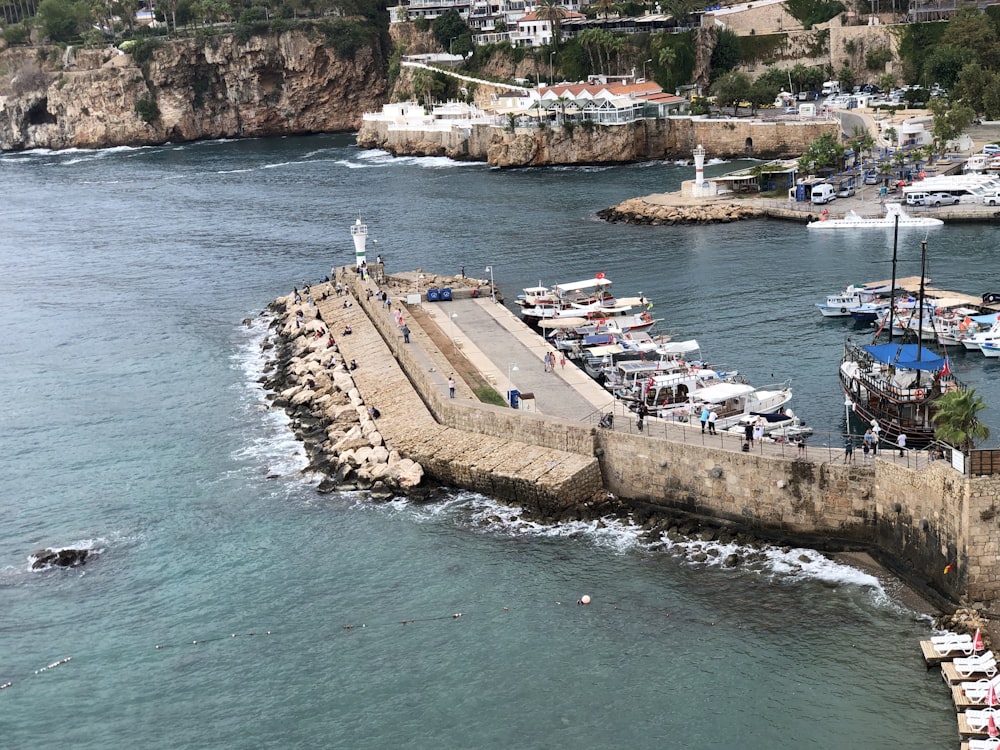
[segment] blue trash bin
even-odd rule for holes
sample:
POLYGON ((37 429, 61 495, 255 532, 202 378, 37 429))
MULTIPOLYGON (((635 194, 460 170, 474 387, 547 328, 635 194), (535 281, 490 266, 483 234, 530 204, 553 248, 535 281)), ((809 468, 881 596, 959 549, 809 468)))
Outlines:
POLYGON ((517 409, 519 406, 520 390, 513 389, 508 391, 508 400, 511 408, 517 409))
POLYGON ((427 292, 427 300, 430 302, 435 302, 439 301, 440 297, 440 292, 438 288, 429 288, 427 292))
POLYGON ((440 297, 441 301, 452 301, 452 289, 448 287, 440 289, 440 297))

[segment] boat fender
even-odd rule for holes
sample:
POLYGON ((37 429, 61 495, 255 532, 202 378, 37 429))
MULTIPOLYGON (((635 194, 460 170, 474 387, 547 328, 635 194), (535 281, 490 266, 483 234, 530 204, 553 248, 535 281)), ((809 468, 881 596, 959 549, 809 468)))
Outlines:
POLYGON ((922 389, 917 389, 914 394, 917 399, 923 399, 926 395, 924 390, 922 389))

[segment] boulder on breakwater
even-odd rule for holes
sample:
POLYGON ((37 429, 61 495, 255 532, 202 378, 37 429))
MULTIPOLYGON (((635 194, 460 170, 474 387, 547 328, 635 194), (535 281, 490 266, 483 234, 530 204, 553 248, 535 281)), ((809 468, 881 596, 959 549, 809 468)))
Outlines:
POLYGON ((294 294, 274 300, 268 308, 275 317, 270 326, 274 333, 263 342, 262 349, 271 357, 265 370, 271 374, 262 381, 273 406, 284 409, 291 419, 295 436, 303 442, 310 462, 304 472, 324 475, 316 490, 321 493, 337 491, 368 490, 374 498, 387 500, 400 493, 408 493, 419 485, 423 477, 423 467, 386 446, 378 427, 379 413, 365 404, 331 332, 313 304, 296 301, 294 294))
POLYGON ((642 198, 632 198, 610 208, 599 211, 598 216, 608 222, 666 226, 700 224, 727 223, 761 216, 760 211, 752 205, 738 202, 710 202, 685 205, 676 204, 652 203, 642 198))

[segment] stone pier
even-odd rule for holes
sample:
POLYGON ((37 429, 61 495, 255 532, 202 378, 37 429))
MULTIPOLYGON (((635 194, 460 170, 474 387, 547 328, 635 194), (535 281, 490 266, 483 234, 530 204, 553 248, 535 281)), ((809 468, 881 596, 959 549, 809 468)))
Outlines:
POLYGON ((666 530, 680 515, 706 525, 743 530, 774 540, 792 540, 823 549, 864 549, 938 603, 965 599, 988 603, 1000 599, 1000 477, 971 477, 916 450, 900 460, 892 451, 866 465, 842 464, 839 455, 811 448, 811 456, 799 457, 780 445, 764 445, 750 454, 739 451, 739 441, 720 436, 708 439, 689 428, 653 422, 643 434, 632 433, 622 411, 613 430, 596 427, 600 414, 613 408, 613 399, 573 365, 545 373, 541 362, 548 345, 503 306, 461 287, 454 291, 456 303, 405 303, 415 295, 411 279, 399 275, 378 287, 349 271, 346 275, 353 305, 344 308, 342 296, 316 302, 344 360, 356 359, 360 366, 351 373, 364 402, 379 409, 378 428, 387 448, 419 463, 431 479, 519 505, 543 521, 583 518, 614 512, 630 514, 649 528, 666 530), (501 391, 517 362, 517 386, 532 388, 537 409, 527 412, 480 402, 484 382, 501 391), (405 343, 393 314, 372 292, 385 290, 411 330, 410 343, 405 343), (447 380, 456 373, 456 398, 449 398, 447 380), (345 324, 352 326, 352 335, 341 335, 345 324))

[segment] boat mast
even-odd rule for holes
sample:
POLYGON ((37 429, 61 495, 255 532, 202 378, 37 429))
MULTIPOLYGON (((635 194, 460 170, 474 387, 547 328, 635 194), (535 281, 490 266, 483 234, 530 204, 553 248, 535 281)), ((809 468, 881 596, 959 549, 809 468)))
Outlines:
MULTIPOLYGON (((927 251, 927 243, 925 239, 921 243, 921 267, 920 284, 918 298, 918 325, 917 348, 917 361, 920 362, 922 351, 922 335, 925 286, 926 257, 927 251)), ((918 368, 917 373, 916 385, 919 386, 921 372, 918 368)))
POLYGON ((893 338, 893 330, 896 280, 897 260, 899 222, 900 218, 899 213, 895 213, 894 218, 894 233, 892 263, 892 271, 890 295, 889 317, 888 321, 889 341, 891 342, 893 338))

